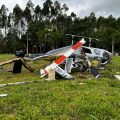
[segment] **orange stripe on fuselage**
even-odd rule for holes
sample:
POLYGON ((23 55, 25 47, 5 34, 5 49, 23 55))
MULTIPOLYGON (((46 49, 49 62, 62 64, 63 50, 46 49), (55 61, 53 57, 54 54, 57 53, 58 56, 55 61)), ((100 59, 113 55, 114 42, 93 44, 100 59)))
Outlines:
POLYGON ((59 65, 59 64, 63 63, 63 61, 68 57, 66 57, 64 55, 60 56, 56 61, 55 59, 55 63, 59 65))

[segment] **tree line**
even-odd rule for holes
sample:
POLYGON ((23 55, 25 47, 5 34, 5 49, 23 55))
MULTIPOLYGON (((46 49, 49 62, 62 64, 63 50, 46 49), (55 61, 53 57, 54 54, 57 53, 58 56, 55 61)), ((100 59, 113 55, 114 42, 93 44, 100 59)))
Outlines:
POLYGON ((29 0, 24 10, 22 10, 18 4, 13 8, 13 12, 9 12, 8 8, 4 5, 1 6, 0 11, 0 53, 12 53, 16 50, 21 49, 25 49, 27 52, 32 53, 44 53, 48 51, 49 50, 61 47, 66 45, 70 45, 71 43, 71 38, 68 39, 65 35, 66 34, 74 34, 82 36, 85 36, 98 39, 101 40, 96 42, 95 47, 106 49, 112 52, 120 52, 120 21, 120 17, 116 18, 111 15, 109 17, 105 17, 101 16, 97 19, 94 12, 93 11, 90 15, 83 18, 78 17, 73 11, 70 15, 68 15, 69 7, 65 4, 61 5, 58 1, 53 2, 50 0, 46 0, 43 4, 43 6, 34 6, 34 3, 30 0, 29 0))

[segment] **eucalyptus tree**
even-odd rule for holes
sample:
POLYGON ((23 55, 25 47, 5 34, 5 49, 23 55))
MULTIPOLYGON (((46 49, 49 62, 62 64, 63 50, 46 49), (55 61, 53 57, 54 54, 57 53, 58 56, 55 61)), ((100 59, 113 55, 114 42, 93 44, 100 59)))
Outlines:
POLYGON ((17 3, 14 9, 13 7, 13 9, 14 21, 16 25, 21 19, 23 14, 23 11, 17 3))
POLYGON ((50 44, 51 42, 51 49, 54 49, 60 47, 60 44, 62 40, 62 35, 63 37, 64 33, 59 31, 54 30, 52 31, 51 32, 49 37, 51 38, 50 44))
POLYGON ((53 2, 50 0, 45 0, 47 1, 43 3, 42 15, 43 14, 44 15, 44 19, 49 22, 47 23, 49 23, 51 18, 51 10, 53 2))
POLYGON ((23 13, 23 15, 26 19, 28 23, 32 20, 31 12, 30 11, 28 7, 26 7, 23 13))
POLYGON ((120 29, 120 17, 118 18, 117 19, 117 24, 120 29))
POLYGON ((111 42, 113 42, 112 45, 112 51, 113 53, 118 52, 120 53, 120 45, 119 47, 120 43, 120 28, 116 30, 113 35, 114 38, 112 39, 115 40, 111 42))
POLYGON ((46 31, 44 30, 39 30, 36 34, 38 37, 39 43, 40 53, 46 52, 45 51, 45 44, 46 46, 45 41, 46 36, 44 35, 46 35, 46 31))
POLYGON ((102 16, 100 16, 97 20, 97 26, 98 30, 105 30, 107 26, 107 18, 106 18, 102 16))
POLYGON ((62 13, 61 8, 61 4, 57 1, 54 2, 55 15, 56 17, 62 13))
POLYGON ((32 1, 30 0, 29 0, 26 5, 26 7, 31 8, 33 9, 34 7, 34 5, 32 1))
POLYGON ((67 25, 66 27, 68 21, 67 20, 68 15, 67 17, 67 11, 69 10, 68 6, 65 4, 64 3, 61 9, 62 11, 62 17, 64 21, 65 22, 62 22, 63 31, 65 31, 67 29, 67 25))
POLYGON ((89 18, 89 31, 91 34, 90 36, 92 37, 96 37, 94 35, 94 33, 97 28, 96 25, 97 27, 97 19, 94 12, 92 12, 88 18, 89 18), (92 32, 90 32, 90 31, 91 31, 92 32))
POLYGON ((7 50, 7 48, 6 41, 5 41, 3 36, 1 32, 0 33, 0 54, 6 52, 7 50))
POLYGON ((31 16, 33 21, 34 21, 34 13, 35 15, 34 10, 34 5, 32 1, 30 0, 29 0, 26 5, 26 6, 30 11, 31 16))
POLYGON ((13 28, 9 29, 9 30, 7 34, 4 39, 6 41, 7 47, 7 51, 10 53, 12 53, 16 50, 22 45, 20 44, 19 43, 19 38, 17 34, 16 29, 13 28))
POLYGON ((7 17, 8 7, 7 9, 5 5, 2 5, 1 8, 0 12, 1 10, 1 28, 3 28, 5 32, 4 31, 4 35, 6 35, 7 31, 6 32, 7 28, 7 17))
POLYGON ((13 13, 9 13, 7 22, 7 26, 9 29, 14 26, 14 18, 13 13))
POLYGON ((2 28, 2 13, 0 8, 0 28, 2 28))
POLYGON ((106 49, 107 49, 113 53, 114 53, 115 46, 118 40, 117 41, 119 34, 118 35, 119 31, 118 33, 119 30, 119 26, 117 22, 116 18, 115 18, 111 15, 107 18, 105 18, 100 16, 97 21, 97 29, 98 27, 97 35, 100 39, 101 43, 100 41, 100 46, 106 49))
POLYGON ((117 40, 116 39, 116 35, 118 28, 116 17, 115 19, 111 14, 107 19, 107 29, 109 32, 108 40, 109 38, 108 42, 111 43, 111 49, 113 55, 114 53, 115 44, 117 40))
POLYGON ((53 25, 55 26, 56 30, 59 30, 59 24, 60 26, 59 20, 59 16, 61 16, 62 12, 61 8, 61 4, 57 1, 55 1, 51 10, 51 13, 53 17, 52 22, 53 25))
POLYGON ((41 8, 38 4, 35 8, 34 13, 35 11, 35 20, 37 21, 41 21, 42 19, 41 8))
POLYGON ((60 13, 61 15, 61 6, 59 2, 57 1, 55 1, 53 5, 52 7, 51 5, 51 15, 53 18, 53 20, 57 20, 55 19, 57 18, 60 13))
POLYGON ((26 7, 24 11, 23 12, 23 17, 25 17, 28 23, 32 21, 33 21, 34 15, 34 5, 31 0, 29 0, 27 4, 26 3, 26 7))
POLYGON ((77 17, 75 13, 73 12, 72 11, 70 16, 72 19, 73 22, 76 18, 77 17))
POLYGON ((65 4, 64 3, 62 7, 63 15, 66 16, 66 14, 69 9, 67 5, 65 4))
POLYGON ((16 5, 13 9, 14 22, 14 26, 16 29, 18 35, 21 39, 22 31, 22 25, 23 27, 22 23, 23 25, 22 21, 23 23, 22 19, 23 15, 23 11, 17 3, 16 5))

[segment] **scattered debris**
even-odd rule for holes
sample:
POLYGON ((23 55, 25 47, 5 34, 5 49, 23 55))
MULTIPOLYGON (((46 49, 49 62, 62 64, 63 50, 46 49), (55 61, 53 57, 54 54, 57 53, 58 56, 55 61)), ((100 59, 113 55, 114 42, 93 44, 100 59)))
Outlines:
POLYGON ((0 87, 3 87, 7 85, 8 84, 0 84, 0 87))
POLYGON ((119 80, 120 80, 120 75, 114 75, 115 78, 119 80))
POLYGON ((79 83, 79 85, 83 85, 87 83, 79 83))
POLYGON ((0 94, 0 97, 6 97, 8 95, 6 94, 0 94))
POLYGON ((0 84, 0 89, 2 87, 15 85, 25 84, 30 83, 41 82, 43 81, 37 80, 35 81, 31 81, 19 82, 10 83, 4 84, 0 84))
POLYGON ((90 114, 89 114, 94 120, 98 120, 99 119, 94 116, 90 114))

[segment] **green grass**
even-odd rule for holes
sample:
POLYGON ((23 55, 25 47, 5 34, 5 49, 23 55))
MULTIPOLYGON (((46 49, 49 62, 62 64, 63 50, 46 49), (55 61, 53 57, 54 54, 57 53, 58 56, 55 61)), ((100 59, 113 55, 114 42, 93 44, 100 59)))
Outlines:
POLYGON ((1 54, 0 57, 0 61, 1 61, 13 58, 16 56, 12 54, 1 54))
MULTIPOLYGON (((102 76, 98 79, 94 79, 93 76, 87 73, 84 73, 85 77, 81 77, 83 76, 81 75, 78 77, 76 72, 76 79, 74 80, 59 80, 48 82, 41 79, 39 73, 38 69, 45 66, 42 64, 48 64, 48 62, 42 61, 37 61, 29 64, 38 70, 34 73, 30 73, 25 69, 23 69, 21 74, 19 74, 13 75, 12 73, 8 72, 0 72, 0 84, 21 81, 33 81, 37 80, 40 82, 29 83, 31 84, 18 85, 8 86, 0 88, 0 94, 8 94, 8 96, 6 97, 0 97, 0 120, 120 120, 120 81, 116 80, 113 76, 116 72, 120 72, 120 57, 114 57, 112 63, 107 65, 105 70, 100 71, 101 75, 102 76), (86 83, 84 84, 79 84, 81 83, 86 83)), ((4 68, 4 69, 8 69, 8 66, 4 68)), ((2 57, 5 59, 8 57, 2 57)))

